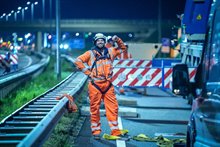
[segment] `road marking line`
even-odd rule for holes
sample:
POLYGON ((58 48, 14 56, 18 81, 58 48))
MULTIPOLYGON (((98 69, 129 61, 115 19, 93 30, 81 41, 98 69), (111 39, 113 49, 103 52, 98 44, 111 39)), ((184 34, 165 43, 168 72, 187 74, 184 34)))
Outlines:
MULTIPOLYGON (((116 146, 119 147, 126 147, 126 145, 125 141, 121 140, 116 140, 116 146)), ((118 125, 119 129, 123 130, 121 129, 123 129, 121 118, 122 117, 118 117, 118 125)))

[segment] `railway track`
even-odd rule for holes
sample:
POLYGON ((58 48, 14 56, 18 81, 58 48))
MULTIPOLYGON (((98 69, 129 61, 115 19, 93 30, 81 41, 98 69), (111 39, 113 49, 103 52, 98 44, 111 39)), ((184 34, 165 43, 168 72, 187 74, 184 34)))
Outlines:
POLYGON ((37 146, 41 146, 47 138, 54 127, 65 112, 66 111, 66 107, 68 100, 65 96, 62 100, 56 100, 56 97, 61 96, 65 94, 73 95, 72 96, 78 92, 84 84, 87 78, 83 73, 79 72, 75 72, 68 77, 60 83, 51 89, 34 99, 29 102, 4 119, 0 124, 0 147, 8 146, 6 147, 13 146, 24 147, 37 146))
POLYGON ((16 71, 14 71, 4 75, 0 75, 0 99, 5 97, 6 96, 14 89, 20 85, 34 77, 35 77, 42 73, 43 71, 47 66, 50 60, 50 57, 43 54, 36 54, 39 56, 40 60, 40 61, 36 63, 31 65, 29 64, 25 66, 24 66, 16 71))

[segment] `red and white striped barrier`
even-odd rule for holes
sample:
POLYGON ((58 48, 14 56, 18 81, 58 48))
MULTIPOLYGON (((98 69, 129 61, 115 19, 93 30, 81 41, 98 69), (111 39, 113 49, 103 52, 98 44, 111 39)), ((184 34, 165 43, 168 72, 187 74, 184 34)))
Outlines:
MULTIPOLYGON (((170 88, 171 81, 173 69, 172 67, 160 68, 121 68, 115 67, 113 71, 114 73, 112 80, 113 81, 113 85, 115 86, 124 87, 122 86, 135 87, 155 87, 170 88)), ((193 82, 194 80, 195 75, 196 71, 196 68, 192 67, 193 68, 188 68, 190 81, 193 82)))
POLYGON ((152 61, 150 60, 114 60, 113 65, 115 67, 145 67, 143 68, 148 67, 152 67, 152 61))
POLYGON ((162 86, 162 72, 161 68, 119 68, 115 67, 113 71, 114 73, 112 80, 114 86, 121 86, 138 87, 145 87, 158 86, 158 87, 162 86))
POLYGON ((4 54, 0 54, 0 60, 2 60, 6 57, 5 56, 4 54))
POLYGON ((196 67, 190 67, 188 68, 190 81, 193 82, 195 81, 195 76, 197 69, 196 67))
MULTIPOLYGON (((164 70, 164 88, 170 88, 170 84, 172 83, 170 83, 172 80, 171 81, 172 77, 173 68, 170 67, 170 68, 165 67, 164 70)), ((193 67, 189 67, 188 69, 190 82, 194 82, 196 71, 197 68, 193 67)))
MULTIPOLYGON (((16 65, 18 65, 18 55, 14 54, 11 54, 10 57, 11 61, 10 64, 5 62, 4 60, 6 56, 5 54, 0 54, 0 60, 6 64, 8 66, 13 65, 11 66, 16 65)), ((17 67, 16 66, 16 68, 17 68, 17 67)))
POLYGON ((17 65, 18 63, 18 56, 15 54, 11 54, 10 58, 12 61, 11 60, 11 65, 17 65))

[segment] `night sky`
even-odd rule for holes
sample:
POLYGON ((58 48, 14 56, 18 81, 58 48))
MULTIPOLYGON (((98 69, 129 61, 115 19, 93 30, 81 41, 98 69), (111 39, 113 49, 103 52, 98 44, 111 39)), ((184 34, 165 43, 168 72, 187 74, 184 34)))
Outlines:
MULTIPOLYGON (((158 0, 60 0, 61 6, 61 19, 69 19, 67 18, 74 19, 157 19, 158 15, 158 0)), ((161 18, 164 20, 177 20, 176 14, 180 14, 184 13, 185 1, 187 0, 161 0, 161 18)), ((17 10, 18 6, 25 7, 28 0, 2 0, 0 6, 0 16, 4 13, 9 13, 13 10, 17 10)), ((42 0, 35 0, 40 3, 35 7, 34 18, 38 19, 42 18, 42 0)), ((45 15, 46 19, 50 17, 49 4, 49 0, 45 0, 45 15)), ((55 0, 52 0, 52 17, 55 18, 55 0)), ((30 13, 30 7, 25 13, 25 19, 30 19, 31 11, 30 13)))

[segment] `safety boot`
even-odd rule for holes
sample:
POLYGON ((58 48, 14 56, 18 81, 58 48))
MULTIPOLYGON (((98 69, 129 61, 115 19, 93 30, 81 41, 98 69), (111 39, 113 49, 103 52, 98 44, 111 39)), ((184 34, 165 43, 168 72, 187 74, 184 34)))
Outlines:
POLYGON ((129 131, 127 129, 124 129, 120 130, 112 130, 111 135, 116 136, 122 136, 126 135, 129 131))

